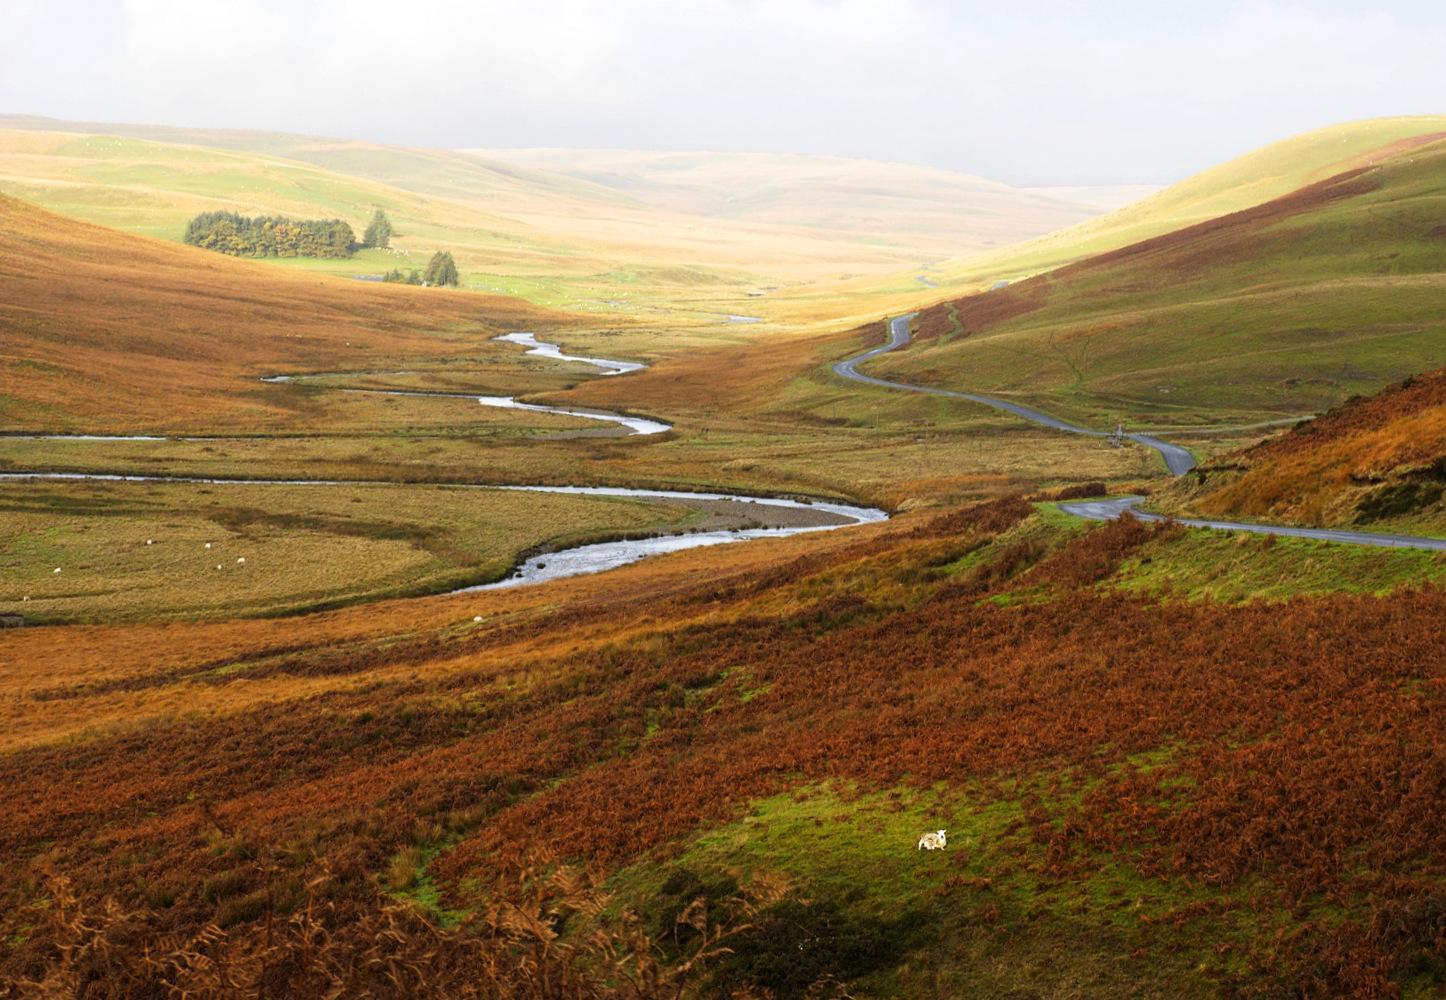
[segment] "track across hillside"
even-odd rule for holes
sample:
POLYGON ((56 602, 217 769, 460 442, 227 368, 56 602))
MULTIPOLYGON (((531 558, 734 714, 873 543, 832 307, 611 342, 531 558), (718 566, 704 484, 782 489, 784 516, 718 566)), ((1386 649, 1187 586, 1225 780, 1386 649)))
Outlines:
MULTIPOLYGON (((835 363, 832 367, 834 372, 843 377, 868 384, 969 400, 1008 412, 1029 421, 1061 431, 1097 437, 1108 436, 1107 432, 1079 427, 1020 404, 978 395, 888 381, 859 373, 856 369, 857 364, 907 345, 910 341, 908 323, 918 313, 913 313, 891 319, 889 343, 853 358, 835 363)), ((1181 476, 1195 467, 1195 459, 1188 449, 1141 434, 1129 434, 1127 438, 1159 452, 1171 475, 1181 476)))
MULTIPOLYGON (((1346 544, 1396 548, 1412 548, 1446 551, 1446 539, 1331 529, 1323 529, 1210 520, 1180 519, 1176 523, 1189 527, 1294 537, 1346 544)), ((1142 496, 1126 496, 1100 500, 1079 501, 1058 504, 1059 509, 1074 516, 1092 520, 1115 520, 1127 511, 1139 520, 1156 522, 1164 520, 1164 516, 1140 511, 1133 506, 1143 500, 1142 496)))

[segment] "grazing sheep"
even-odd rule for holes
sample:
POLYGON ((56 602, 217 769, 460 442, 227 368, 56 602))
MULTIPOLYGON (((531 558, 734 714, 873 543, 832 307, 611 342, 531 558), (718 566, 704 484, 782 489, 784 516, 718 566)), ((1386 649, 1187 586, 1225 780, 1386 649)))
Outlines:
POLYGON ((942 829, 924 834, 919 841, 916 849, 923 850, 943 850, 946 846, 946 831, 942 829))
POLYGON ((208 542, 204 544, 206 549, 211 549, 212 547, 212 543, 208 542))
POLYGON ((222 565, 217 563, 216 568, 218 571, 223 569, 222 565))
POLYGON ((56 574, 58 574, 62 572, 62 568, 60 567, 56 567, 53 572, 56 574))
POLYGON ((145 544, 149 546, 154 544, 154 540, 151 539, 147 539, 145 544))
POLYGON ((245 564, 247 560, 243 557, 238 557, 237 562, 239 564, 245 564))

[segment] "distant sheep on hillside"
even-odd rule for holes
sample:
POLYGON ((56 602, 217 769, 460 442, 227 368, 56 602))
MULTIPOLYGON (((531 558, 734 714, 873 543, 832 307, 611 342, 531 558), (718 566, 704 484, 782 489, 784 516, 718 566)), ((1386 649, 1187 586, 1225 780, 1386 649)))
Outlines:
POLYGON ((919 841, 916 849, 923 850, 941 850, 945 849, 947 840, 945 830, 941 829, 934 832, 927 833, 922 836, 919 841))

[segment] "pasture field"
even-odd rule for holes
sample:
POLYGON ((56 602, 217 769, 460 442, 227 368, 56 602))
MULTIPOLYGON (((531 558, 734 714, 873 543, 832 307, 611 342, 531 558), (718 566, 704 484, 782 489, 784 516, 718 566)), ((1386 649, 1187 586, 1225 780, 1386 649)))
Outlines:
POLYGON ((511 568, 516 552, 544 545, 564 546, 621 534, 685 528, 693 511, 656 502, 432 486, 81 482, 0 480, 0 613, 23 614, 30 623, 218 618, 285 613, 411 594, 432 593, 494 581, 511 568))

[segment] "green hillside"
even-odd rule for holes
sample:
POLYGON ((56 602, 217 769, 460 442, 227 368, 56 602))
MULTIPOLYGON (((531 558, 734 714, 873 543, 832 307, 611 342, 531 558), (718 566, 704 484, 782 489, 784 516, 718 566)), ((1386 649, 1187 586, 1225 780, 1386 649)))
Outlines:
POLYGON ((873 303, 878 312, 903 311, 950 296, 985 290, 1002 281, 1015 281, 1082 259, 1272 200, 1349 169, 1387 160, 1396 153, 1446 135, 1446 116, 1415 116, 1351 122, 1307 132, 1261 148, 1204 171, 1128 205, 1076 225, 1004 247, 939 263, 929 274, 939 290, 921 298, 916 272, 900 272, 884 282, 868 279, 798 293, 815 298, 847 294, 873 303))
POLYGON ((1273 202, 1095 257, 1003 289, 941 304, 923 312, 916 346, 871 364, 875 375, 943 387, 1011 396, 1098 426, 1179 426, 1281 419, 1319 411, 1349 397, 1446 363, 1446 323, 1439 306, 1446 291, 1446 141, 1438 141, 1322 181, 1273 202))

